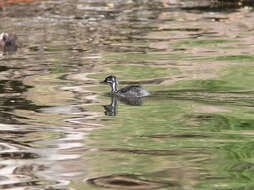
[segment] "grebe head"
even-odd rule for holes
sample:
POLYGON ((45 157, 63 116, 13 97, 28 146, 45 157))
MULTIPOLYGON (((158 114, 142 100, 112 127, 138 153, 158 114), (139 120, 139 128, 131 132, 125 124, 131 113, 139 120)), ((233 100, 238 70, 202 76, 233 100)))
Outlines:
POLYGON ((118 87, 118 81, 116 77, 111 75, 111 76, 106 77, 104 81, 104 82, 108 84, 112 87, 112 91, 111 92, 113 93, 118 91, 117 85, 118 87))

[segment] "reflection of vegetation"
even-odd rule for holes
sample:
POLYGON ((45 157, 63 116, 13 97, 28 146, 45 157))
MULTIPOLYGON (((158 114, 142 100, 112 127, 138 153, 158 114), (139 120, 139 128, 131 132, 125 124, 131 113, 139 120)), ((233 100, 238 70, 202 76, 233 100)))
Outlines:
POLYGON ((220 186, 223 187, 227 186, 227 188, 221 188, 224 189, 251 189, 254 185, 253 181, 254 173, 253 174, 254 169, 254 165, 253 152, 254 145, 250 137, 249 141, 234 143, 228 143, 226 144, 218 150, 217 155, 216 163, 212 162, 213 167, 215 167, 217 172, 217 176, 204 176, 204 179, 213 179, 211 180, 206 180, 198 185, 204 188, 212 187, 216 186, 216 187, 220 186))
POLYGON ((231 50, 244 48, 244 46, 240 47, 242 46, 219 46, 221 47, 216 47, 218 48, 227 50, 231 50))
POLYGON ((231 55, 210 57, 206 56, 196 56, 188 54, 187 55, 181 54, 174 54, 170 53, 172 54, 114 54, 109 54, 104 56, 104 59, 108 61, 131 61, 135 62, 144 61, 146 62, 151 61, 168 60, 173 61, 196 61, 205 62, 209 61, 230 62, 253 62, 254 60, 254 56, 252 55, 231 55))
POLYGON ((116 75, 117 72, 117 76, 121 81, 121 79, 130 80, 139 80, 144 79, 157 78, 164 77, 178 73, 177 69, 171 68, 150 67, 148 66, 128 65, 118 65, 114 64, 114 65, 109 66, 109 70, 110 68, 111 72, 106 72, 95 74, 91 74, 87 76, 101 80, 105 78, 105 76, 112 74, 116 75))
MULTIPOLYGON (((86 160, 89 164, 94 165, 92 169, 95 175, 105 175, 117 173, 142 173, 145 177, 150 172, 155 173, 159 175, 158 179, 166 179, 180 181, 172 176, 171 172, 165 172, 167 168, 176 167, 183 177, 186 170, 191 172, 192 177, 188 176, 184 177, 185 182, 193 182, 195 177, 202 178, 202 182, 197 182, 197 187, 213 188, 218 185, 243 188, 251 187, 252 185, 254 162, 251 156, 253 151, 252 134, 254 127, 254 121, 252 117, 253 111, 252 107, 242 106, 241 103, 246 103, 245 105, 252 106, 252 93, 238 90, 251 90, 254 70, 251 66, 231 66, 217 73, 218 79, 180 81, 170 86, 165 86, 164 91, 166 96, 160 97, 158 89, 162 90, 161 86, 153 88, 158 97, 151 97, 145 100, 143 106, 135 107, 119 104, 118 115, 112 119, 103 120, 103 124, 111 127, 100 129, 91 133, 88 142, 89 146, 99 148, 101 151, 89 153, 86 160), (192 107, 200 105, 206 108, 207 104, 211 104, 215 107, 219 106, 229 112, 210 113, 208 109, 205 113, 194 112, 192 107), (96 162, 97 158, 103 159, 102 163, 107 165, 106 168, 96 162), (176 89, 167 91, 170 87, 180 89, 177 91, 176 89), (197 171, 205 170, 202 175, 197 171), (194 161, 199 159, 199 163, 194 161), (171 97, 175 95, 175 99, 171 97), (184 170, 183 174, 180 170, 184 170), (214 155, 213 159, 210 158, 214 155)), ((120 65, 114 65, 109 68, 121 74, 125 72, 132 75, 125 78, 142 78, 142 75, 135 77, 135 70, 139 71, 146 79, 150 72, 156 76, 163 76, 172 70, 167 69, 163 70, 148 67, 146 68, 133 65, 126 66, 120 65)), ((100 75, 93 76, 95 78, 100 75)), ((93 109, 97 109, 95 105, 93 109)))
POLYGON ((254 56, 252 55, 229 55, 227 56, 218 56, 214 58, 216 62, 217 61, 230 61, 245 62, 253 62, 254 60, 254 56))
POLYGON ((191 40, 179 42, 174 45, 179 46, 196 46, 211 45, 221 44, 230 43, 239 42, 239 40, 228 40, 218 39, 214 39, 212 40, 191 40))
MULTIPOLYGON (((110 152, 101 151, 90 153, 87 155, 87 162, 90 164, 99 158, 103 159, 102 163, 106 163, 107 167, 103 167, 94 163, 93 166, 98 165, 92 170, 97 174, 104 175, 118 173, 140 173, 145 174, 151 172, 156 172, 160 179, 176 179, 170 175, 171 173, 163 172, 165 168, 177 167, 182 168, 180 165, 185 165, 185 169, 190 171, 195 176, 196 171, 192 168, 194 159, 207 160, 204 162, 200 161, 195 164, 196 169, 204 167, 213 172, 209 174, 205 172, 202 176, 204 180, 197 186, 204 187, 213 187, 213 184, 226 184, 233 180, 238 182, 238 186, 241 187, 247 182, 252 179, 254 164, 251 157, 251 153, 253 148, 252 135, 242 135, 254 129, 254 119, 245 119, 237 116, 233 117, 231 113, 208 113, 204 114, 191 112, 192 101, 156 100, 146 100, 144 106, 138 107, 119 105, 119 115, 106 122, 108 126, 113 127, 97 130, 91 134, 88 142, 90 146, 105 149, 109 148, 110 152), (216 156, 213 160, 209 160, 212 154, 216 156), (156 163, 154 166, 150 163, 156 163), (214 169, 216 168, 216 175, 214 169)), ((185 180, 192 180, 186 176, 185 180)))
POLYGON ((56 65, 58 64, 54 65, 54 67, 50 68, 50 73, 55 74, 59 73, 63 73, 67 71, 66 70, 62 65, 56 65))
POLYGON ((199 130, 214 131, 233 130, 237 130, 235 131, 242 130, 253 130, 254 128, 254 120, 250 119, 241 119, 234 117, 226 116, 215 114, 195 114, 193 115, 186 115, 186 125, 188 125, 191 123, 195 123, 194 126, 199 127, 200 127, 199 130))
POLYGON ((174 83, 176 84, 171 85, 172 88, 178 88, 201 89, 205 89, 211 91, 216 91, 221 90, 225 91, 240 90, 249 90, 254 89, 253 74, 254 76, 254 68, 250 66, 233 66, 231 67, 223 70, 216 74, 220 75, 219 79, 195 80, 181 81, 174 83))
MULTIPOLYGON (((204 61, 208 62, 206 61, 213 62, 215 61, 220 62, 253 62, 254 60, 254 56, 252 55, 226 55, 221 56, 207 57, 205 55, 204 57, 198 56, 186 57, 185 61, 186 60, 190 60, 188 61, 192 60, 204 62, 204 61)), ((231 49, 233 49, 232 47, 231 49)))
POLYGON ((21 138, 17 138, 18 141, 28 145, 31 147, 44 148, 48 147, 46 146, 48 145, 44 145, 36 143, 36 142, 44 140, 44 141, 52 139, 57 139, 61 137, 61 134, 56 132, 45 132, 39 131, 41 132, 33 132, 29 133, 29 137, 28 135, 24 137, 21 138))
POLYGON ((118 54, 109 53, 104 55, 104 59, 108 61, 114 61, 118 60, 125 61, 148 61, 165 60, 176 60, 181 59, 181 60, 185 58, 186 56, 187 55, 177 54, 118 54))
POLYGON ((230 90, 234 89, 234 87, 229 85, 226 81, 220 80, 209 79, 207 80, 194 80, 182 81, 178 82, 174 85, 173 86, 177 88, 178 87, 180 86, 184 88, 191 88, 206 89, 210 91, 225 90, 230 90))
POLYGON ((66 50, 66 47, 62 47, 56 46, 58 47, 48 47, 44 48, 44 51, 49 52, 55 52, 62 51, 66 50))

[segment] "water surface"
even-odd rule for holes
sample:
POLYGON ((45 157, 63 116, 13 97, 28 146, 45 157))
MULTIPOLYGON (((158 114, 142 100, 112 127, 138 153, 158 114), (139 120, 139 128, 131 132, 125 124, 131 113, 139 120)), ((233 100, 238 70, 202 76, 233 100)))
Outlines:
POLYGON ((76 189, 224 189, 253 189, 253 146, 252 139, 254 123, 253 116, 254 111, 253 54, 254 27, 253 20, 253 6, 249 3, 218 3, 207 1, 110 1, 106 0, 94 1, 85 0, 43 1, 4 1, 0 3, 1 26, 0 30, 17 34, 19 51, 2 53, 0 59, 0 123, 1 127, 0 150, 0 189, 76 189), (121 86, 139 83, 151 92, 151 96, 140 100, 125 100, 108 96, 110 88, 100 82, 109 74, 117 75, 121 86))

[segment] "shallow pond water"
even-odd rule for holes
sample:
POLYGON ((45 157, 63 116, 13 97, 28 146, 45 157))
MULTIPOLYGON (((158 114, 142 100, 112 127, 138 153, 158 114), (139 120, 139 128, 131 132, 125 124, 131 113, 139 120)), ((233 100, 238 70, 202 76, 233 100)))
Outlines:
POLYGON ((254 166, 253 152, 254 118, 254 84, 253 80, 254 16, 252 4, 234 3, 220 3, 205 1, 130 0, 126 1, 112 0, 66 0, 60 1, 46 0, 0 1, 1 31, 17 34, 19 49, 15 52, 1 52, 0 65, 0 189, 26 190, 83 189, 244 189, 253 189, 254 185, 252 181, 254 166), (100 83, 110 74, 116 75, 121 86, 132 84, 140 84, 151 92, 151 96, 140 99, 128 100, 109 96, 110 87, 100 83))

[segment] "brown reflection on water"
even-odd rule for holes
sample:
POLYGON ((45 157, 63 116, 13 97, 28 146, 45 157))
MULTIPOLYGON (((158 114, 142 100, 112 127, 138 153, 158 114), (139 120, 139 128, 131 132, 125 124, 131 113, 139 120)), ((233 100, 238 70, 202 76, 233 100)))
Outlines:
POLYGON ((141 189, 154 189, 166 187, 170 186, 170 188, 174 189, 174 186, 178 186, 179 185, 172 182, 173 183, 163 183, 148 181, 138 179, 138 177, 134 175, 121 174, 121 175, 104 176, 96 178, 89 179, 88 182, 89 183, 99 186, 109 188, 117 188, 132 189, 136 190, 141 189))

